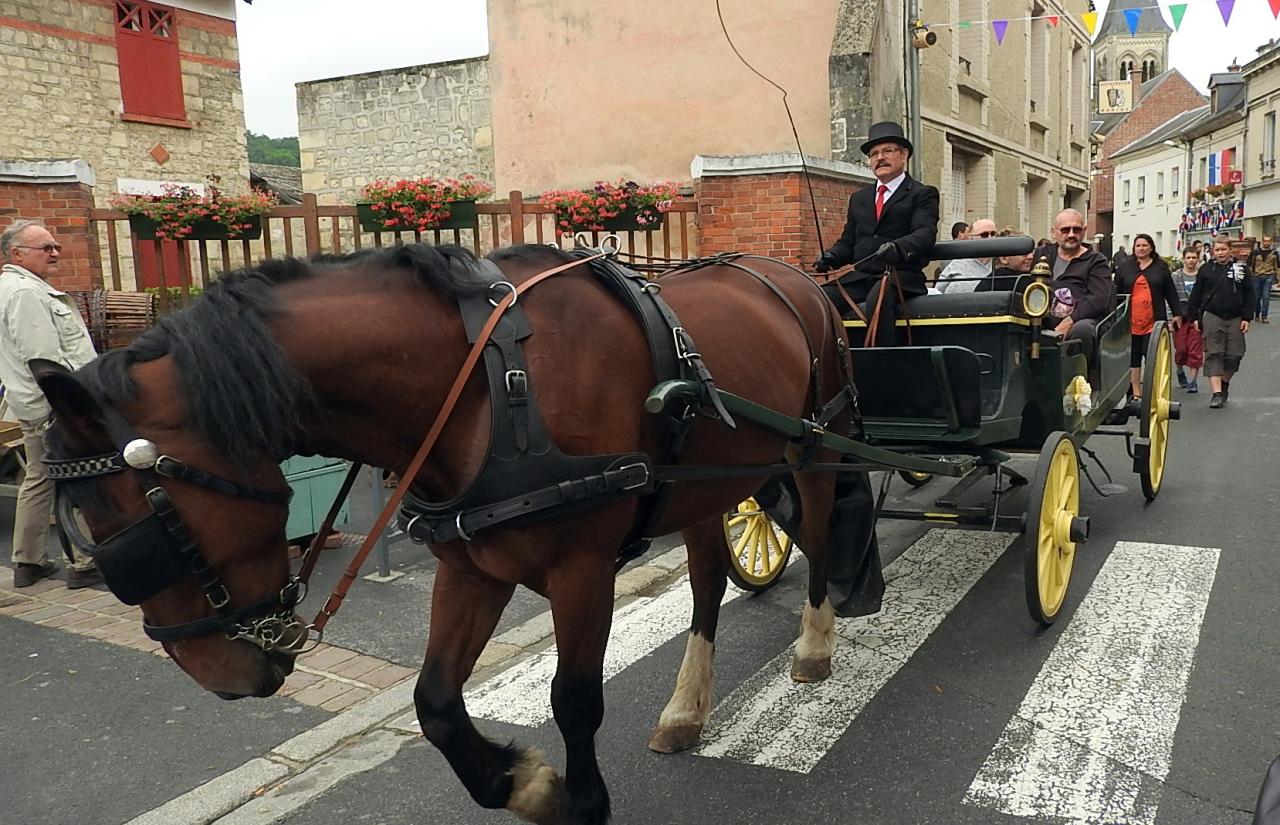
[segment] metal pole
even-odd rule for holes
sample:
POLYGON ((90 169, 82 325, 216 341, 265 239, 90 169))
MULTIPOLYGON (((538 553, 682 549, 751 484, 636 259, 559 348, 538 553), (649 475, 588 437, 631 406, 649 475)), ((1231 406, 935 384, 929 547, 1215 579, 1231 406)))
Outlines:
MULTIPOLYGON (((371 485, 371 498, 375 515, 381 512, 386 504, 386 496, 382 476, 382 470, 372 466, 368 468, 371 485)), ((378 577, 385 578, 390 575, 389 546, 385 529, 376 541, 375 549, 378 577)))
POLYGON ((909 159, 909 171, 912 177, 918 180, 922 177, 920 154, 922 144, 921 107, 919 98, 920 90, 919 70, 920 50, 912 46, 912 25, 919 17, 919 0, 906 0, 906 15, 903 44, 905 63, 906 84, 908 92, 908 129, 909 139, 915 148, 909 159))

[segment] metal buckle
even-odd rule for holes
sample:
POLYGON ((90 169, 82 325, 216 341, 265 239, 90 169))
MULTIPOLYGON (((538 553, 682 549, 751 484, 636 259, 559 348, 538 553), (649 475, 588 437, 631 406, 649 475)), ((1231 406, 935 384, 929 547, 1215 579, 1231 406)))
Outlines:
POLYGON ((614 257, 620 252, 621 246, 621 241, 620 236, 616 233, 608 233, 601 238, 597 249, 607 257, 614 257))
MULTIPOLYGON (((510 306, 514 306, 518 301, 518 291, 514 284, 506 280, 494 282, 488 286, 488 291, 492 292, 495 287, 505 287, 511 291, 512 299, 510 306)), ((500 302, 495 300, 490 296, 487 301, 496 308, 500 302)))
POLYGON ((508 370, 505 375, 505 383, 508 394, 514 399, 522 400, 527 399, 528 393, 528 388, 527 373, 522 370, 517 369, 513 370, 508 370))
POLYGON ((474 536, 467 534, 462 526, 461 519, 464 511, 459 510, 455 517, 455 528, 460 538, 465 541, 471 541, 474 536))
POLYGON ((674 345, 678 358, 684 361, 689 361, 693 359, 700 358, 700 354, 691 348, 692 340, 683 327, 673 327, 672 330, 674 345))
POLYGON ((646 486, 650 482, 651 474, 649 466, 639 462, 618 468, 619 473, 638 468, 644 471, 643 478, 638 482, 621 487, 620 490, 625 492, 646 486))

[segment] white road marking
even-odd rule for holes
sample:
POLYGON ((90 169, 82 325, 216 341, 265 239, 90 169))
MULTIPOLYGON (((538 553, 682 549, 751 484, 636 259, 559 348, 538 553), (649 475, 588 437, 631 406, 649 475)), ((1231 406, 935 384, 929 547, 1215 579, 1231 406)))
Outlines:
POLYGON ((880 614, 870 617, 837 620, 838 641, 831 678, 816 684, 795 684, 789 676, 794 644, 731 693, 714 711, 697 754, 803 773, 811 771, 864 708, 922 644, 1013 540, 1009 534, 932 529, 886 569, 891 578, 880 614))
MULTIPOLYGON (((672 639, 687 632, 691 621, 693 601, 687 575, 657 597, 641 597, 614 613, 604 665, 604 677, 606 681, 672 639)), ((465 694, 467 712, 474 717, 534 727, 551 719, 550 688, 557 664, 556 649, 552 647, 494 676, 465 694)), ((721 604, 730 603, 741 595, 741 591, 728 589, 721 604)))
POLYGON ((1064 819, 1081 824, 1124 822, 1128 825, 1154 825, 1162 786, 1169 770, 1172 747, 1220 551, 1212 548, 1118 542, 1021 704, 968 790, 964 801, 1015 816, 1064 819))

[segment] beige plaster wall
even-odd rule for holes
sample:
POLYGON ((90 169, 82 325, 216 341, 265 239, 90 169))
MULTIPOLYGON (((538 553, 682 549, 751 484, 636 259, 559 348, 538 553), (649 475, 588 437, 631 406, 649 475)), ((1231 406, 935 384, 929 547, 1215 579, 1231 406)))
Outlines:
POLYGON ((95 202, 101 207, 116 190, 117 178, 201 182, 210 172, 220 175, 227 190, 248 190, 248 165, 235 24, 231 20, 180 10, 176 19, 187 118, 191 129, 123 121, 112 5, 78 0, 19 0, 5 4, 5 13, 21 22, 0 27, 0 118, 6 125, 0 136, 0 156, 17 159, 81 158, 91 165, 96 175, 95 202), (171 156, 162 165, 147 153, 160 143, 171 156))
MULTIPOLYGON (((496 184, 498 191, 517 189, 530 193, 618 178, 687 180, 693 154, 731 155, 796 150, 779 92, 756 76, 734 56, 720 28, 713 1, 653 0, 644 4, 609 4, 608 12, 591 0, 488 0, 496 184)), ((738 49, 758 70, 785 88, 805 153, 827 157, 830 151, 828 61, 839 0, 779 0, 767 4, 743 0, 721 0, 724 19, 738 49)))

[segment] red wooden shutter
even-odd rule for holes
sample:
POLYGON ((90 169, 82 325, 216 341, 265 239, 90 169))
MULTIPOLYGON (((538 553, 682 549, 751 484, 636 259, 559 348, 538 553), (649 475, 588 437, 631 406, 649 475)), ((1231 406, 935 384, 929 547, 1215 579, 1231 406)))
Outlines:
POLYGON ((182 120, 186 118, 174 9, 140 0, 116 0, 116 32, 122 97, 126 113, 182 120))

